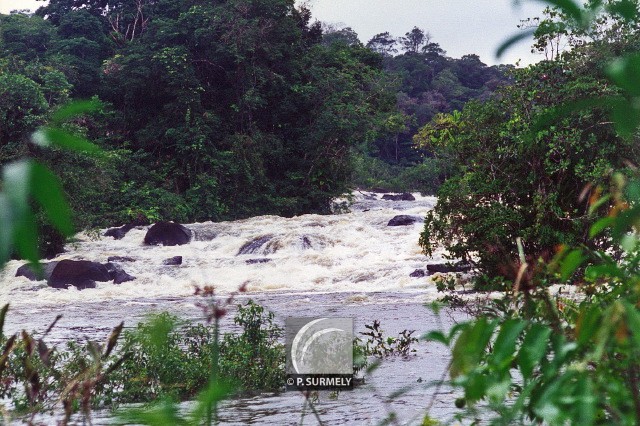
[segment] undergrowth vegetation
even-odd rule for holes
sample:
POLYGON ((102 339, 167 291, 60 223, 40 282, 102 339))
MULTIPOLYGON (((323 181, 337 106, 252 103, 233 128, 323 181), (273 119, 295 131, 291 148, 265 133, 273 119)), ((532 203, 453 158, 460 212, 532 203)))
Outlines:
MULTIPOLYGON (((208 385, 215 358, 215 326, 211 324, 190 324, 167 313, 154 315, 133 329, 123 331, 123 323, 115 328, 105 343, 69 341, 63 349, 49 347, 45 340, 55 323, 42 335, 23 331, 20 335, 1 336, 0 344, 3 349, 0 359, 0 397, 9 399, 15 416, 26 418, 40 412, 58 409, 61 401, 65 412, 65 421, 80 409, 88 415, 96 407, 116 407, 122 404, 163 400, 181 401, 195 398, 208 385)), ((250 300, 244 305, 238 305, 234 321, 240 328, 240 333, 226 333, 221 336, 218 359, 219 382, 228 383, 235 393, 280 391, 284 383, 284 345, 279 341, 283 331, 275 324, 273 314, 250 300)), ((8 308, 7 304, 2 311, 0 322, 4 321, 8 308)))
MULTIPOLYGON (((61 348, 48 346, 47 337, 61 316, 57 318, 44 333, 26 332, 9 336, 0 333, 0 397, 8 404, 2 409, 9 418, 31 421, 39 413, 50 412, 62 416, 61 424, 67 424, 74 413, 81 412, 85 421, 90 421, 92 409, 101 408, 113 409, 124 407, 120 412, 121 419, 152 425, 161 418, 170 422, 172 418, 158 413, 168 410, 174 413, 174 420, 185 419, 173 411, 179 402, 190 400, 200 401, 206 395, 222 398, 267 392, 283 392, 285 381, 285 348, 283 342, 283 329, 276 323, 274 314, 250 300, 238 306, 233 322, 240 332, 218 335, 216 328, 220 326, 215 321, 193 324, 165 312, 152 315, 133 329, 124 329, 123 323, 114 328, 103 345, 94 341, 69 341, 61 348), (148 403, 142 408, 126 408, 132 403, 148 403)), ((369 369, 371 356, 379 360, 391 356, 407 356, 414 353, 417 341, 412 332, 405 330, 395 337, 385 335, 378 320, 365 328, 369 331, 360 333, 368 338, 365 342, 357 337, 354 341, 354 373, 362 382, 369 369)), ((207 422, 207 409, 200 407, 193 412, 201 410, 195 418, 207 422)), ((0 332, 10 306, 6 304, 0 313, 0 332)), ((224 315, 218 302, 214 302, 218 308, 219 319, 224 315)))

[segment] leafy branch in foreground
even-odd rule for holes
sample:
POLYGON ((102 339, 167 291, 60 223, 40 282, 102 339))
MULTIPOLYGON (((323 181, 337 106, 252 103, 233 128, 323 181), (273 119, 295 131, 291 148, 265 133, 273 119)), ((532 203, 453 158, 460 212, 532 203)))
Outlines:
MULTIPOLYGON (((512 293, 506 296, 498 317, 484 317, 454 326, 448 333, 432 332, 426 335, 426 339, 439 342, 451 348, 452 362, 449 371, 452 385, 463 390, 464 398, 459 406, 467 405, 466 415, 477 415, 490 409, 498 414, 492 424, 507 424, 511 422, 540 421, 550 424, 634 424, 640 421, 640 316, 637 307, 640 302, 639 282, 640 246, 637 233, 640 222, 640 211, 636 203, 618 199, 607 224, 595 224, 591 232, 618 228, 621 232, 613 232, 615 241, 626 255, 618 262, 606 252, 581 250, 578 257, 570 250, 563 250, 549 266, 550 271, 555 272, 558 281, 568 280, 585 263, 589 263, 581 277, 584 289, 590 289, 586 298, 580 302, 552 297, 546 288, 539 287, 532 291, 512 293), (478 401, 486 401, 485 405, 476 406, 478 401)), ((637 188, 640 182, 633 179, 625 188, 637 188)))
MULTIPOLYGON (((71 217, 71 211, 67 202, 59 179, 52 171, 35 159, 21 159, 3 166, 0 196, 0 266, 1 268, 14 252, 30 262, 37 265, 39 259, 38 242, 38 227, 34 210, 30 201, 34 200, 44 212, 50 223, 65 237, 71 236, 74 230, 71 217)), ((98 109, 99 104, 93 101, 70 103, 55 113, 49 126, 43 127, 32 135, 33 143, 46 147, 57 147, 83 153, 97 154, 101 152, 97 146, 82 138, 71 133, 64 129, 65 122, 78 115, 98 109)))
MULTIPOLYGON (((585 243, 572 246, 559 246, 549 257, 526 256, 520 239, 514 238, 519 250, 519 261, 515 262, 512 291, 494 305, 494 315, 458 324, 448 332, 433 331, 423 337, 450 347, 452 359, 449 369, 450 384, 465 394, 455 405, 466 410, 457 417, 487 415, 490 410, 498 414, 490 420, 491 424, 542 423, 553 425, 636 424, 640 422, 640 262, 640 180, 633 162, 638 155, 631 155, 626 159, 629 166, 623 173, 612 173, 610 191, 595 182, 582 186, 581 193, 570 200, 587 200, 584 215, 591 220, 585 231, 585 243), (552 296, 548 288, 550 283, 578 283, 585 294, 584 298, 574 299, 552 296), (590 245, 596 238, 608 242, 607 246, 590 245)), ((607 56, 605 70, 616 92, 600 100, 584 97, 549 110, 533 126, 535 136, 553 129, 573 114, 588 114, 594 106, 609 115, 610 122, 621 139, 632 146, 636 143, 640 114, 638 107, 640 76, 640 56, 634 52, 622 53, 618 58, 607 56)), ((629 36, 630 46, 639 36, 633 25, 640 21, 636 1, 591 1, 583 8, 568 0, 547 2, 560 9, 566 18, 578 23, 576 34, 587 34, 585 28, 597 21, 600 11, 607 10, 617 32, 629 36)))

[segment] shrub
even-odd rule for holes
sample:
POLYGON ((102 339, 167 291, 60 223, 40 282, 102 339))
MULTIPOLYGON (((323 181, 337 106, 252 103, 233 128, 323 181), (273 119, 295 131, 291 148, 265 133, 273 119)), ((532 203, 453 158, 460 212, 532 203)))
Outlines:
MULTIPOLYGON (((477 261, 479 271, 491 277, 500 276, 513 280, 517 272, 513 265, 517 258, 516 238, 521 238, 530 263, 538 259, 550 260, 559 244, 607 248, 607 238, 587 239, 591 219, 586 204, 575 204, 580 196, 597 197, 595 187, 606 182, 611 169, 623 167, 627 158, 633 158, 634 144, 617 136, 603 109, 573 111, 559 118, 546 128, 538 129, 532 123, 544 119, 557 105, 587 97, 614 95, 617 90, 591 75, 576 76, 570 72, 572 62, 543 62, 515 72, 515 84, 499 89, 497 97, 485 103, 471 102, 459 113, 439 116, 419 134, 417 142, 449 151, 459 166, 459 171, 439 188, 437 206, 427 216, 420 243, 427 255, 443 244, 452 258, 477 261)), ((599 212, 607 211, 604 205, 599 212)))
POLYGON ((258 390, 275 391, 281 390, 285 382, 285 352, 284 345, 279 341, 283 336, 283 331, 274 321, 274 314, 270 312, 265 312, 264 308, 250 300, 245 306, 239 305, 237 314, 234 319, 234 323, 242 327, 242 334, 236 335, 227 333, 223 337, 220 347, 220 372, 229 382, 236 383, 239 389, 247 391, 254 391, 258 390))

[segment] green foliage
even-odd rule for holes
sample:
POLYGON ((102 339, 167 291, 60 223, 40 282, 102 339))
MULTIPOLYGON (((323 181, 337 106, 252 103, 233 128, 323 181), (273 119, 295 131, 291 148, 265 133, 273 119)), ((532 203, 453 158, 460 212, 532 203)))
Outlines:
POLYGON ((428 214, 420 242, 426 253, 431 253, 436 244, 444 244, 452 257, 476 261, 481 272, 491 277, 500 276, 515 280, 518 271, 516 238, 522 238, 528 262, 536 263, 540 258, 550 260, 559 244, 607 247, 607 239, 589 240, 587 236, 592 217, 587 208, 575 204, 583 190, 605 183, 612 168, 623 168, 626 160, 637 155, 634 142, 618 137, 602 109, 571 111, 546 127, 535 130, 535 121, 547 119, 549 113, 568 101, 593 96, 605 97, 618 93, 593 75, 578 75, 572 72, 573 62, 543 62, 514 72, 515 82, 499 91, 499 96, 483 104, 470 102, 459 115, 439 116, 417 136, 416 142, 448 151, 458 166, 458 173, 445 182, 438 192, 439 201, 435 209, 428 214))
MULTIPOLYGON (((419 130, 439 113, 449 113, 463 108, 464 104, 472 99, 486 100, 500 85, 508 82, 508 66, 497 66, 489 67, 482 63, 477 55, 466 55, 458 59, 448 57, 438 44, 431 42, 428 34, 418 28, 414 28, 400 39, 406 51, 404 54, 393 56, 384 55, 384 67, 388 77, 388 88, 396 92, 396 104, 398 112, 390 114, 386 122, 394 125, 385 127, 386 132, 379 136, 369 151, 370 155, 392 164, 398 164, 406 166, 419 164, 422 156, 431 157, 434 152, 428 148, 417 150, 413 149, 412 138, 419 130), (402 121, 396 124, 398 117, 403 117, 402 121)), ((372 50, 379 50, 373 39, 369 45, 372 50)))
POLYGON ((375 356, 381 358, 397 355, 406 357, 416 352, 416 349, 411 346, 419 341, 413 336, 414 330, 404 330, 398 334, 398 337, 385 336, 383 331, 380 327, 380 321, 375 320, 371 325, 365 324, 365 328, 369 331, 359 333, 363 336, 368 336, 364 348, 360 349, 356 344, 357 352, 363 351, 366 356, 375 356))
POLYGON ((242 327, 241 335, 225 334, 222 339, 220 346, 220 372, 227 381, 237 384, 238 389, 249 391, 263 390, 272 391, 279 391, 285 381, 284 366, 285 361, 284 346, 281 342, 283 335, 283 331, 274 321, 274 314, 270 312, 265 312, 264 308, 250 300, 245 306, 238 305, 238 312, 234 319, 235 324, 242 327))
MULTIPOLYGON (((36 265, 40 257, 38 239, 39 222, 32 206, 32 200, 36 201, 41 212, 59 235, 66 237, 72 234, 71 212, 64 195, 60 181, 45 165, 33 160, 18 160, 2 166, 2 190, 0 194, 0 267, 15 252, 36 265)), ((63 121, 88 109, 84 106, 70 107, 67 115, 61 115, 53 125, 42 129, 33 135, 34 143, 43 146, 53 146, 81 152, 100 152, 96 146, 85 140, 57 127, 62 125, 63 121)))
MULTIPOLYGON (((266 213, 285 215, 330 211, 331 200, 348 190, 354 148, 374 140, 383 115, 393 110, 393 100, 382 83, 381 58, 357 43, 322 43, 320 24, 312 24, 309 10, 295 7, 293 0, 202 3, 172 1, 150 2, 84 1, 52 0, 34 15, 0 16, 0 93, 7 91, 5 112, 0 104, 0 162, 5 163, 27 155, 36 156, 62 177, 63 187, 71 200, 76 223, 82 227, 100 227, 138 219, 192 221, 231 219, 266 213), (55 107, 71 98, 101 99, 101 107, 84 120, 72 120, 62 128, 70 135, 94 140, 108 152, 101 159, 88 159, 66 154, 26 149, 22 139, 51 116, 55 107), (83 182, 81 175, 89 167, 97 173, 83 182)), ((63 241, 52 233, 45 241, 63 241)))
POLYGON ((0 161, 4 162, 16 153, 24 138, 41 124, 48 106, 41 89, 37 83, 27 77, 17 74, 0 74, 0 92, 2 96, 0 100, 0 161))
MULTIPOLYGON (((136 416, 141 419, 173 419, 169 414, 174 402, 194 399, 201 403, 190 415, 205 420, 208 411, 203 408, 235 392, 280 391, 284 384, 284 347, 279 340, 283 331, 274 323, 274 315, 250 300, 246 305, 239 305, 234 321, 242 329, 240 334, 225 333, 218 343, 215 325, 188 324, 167 313, 154 315, 134 329, 122 332, 123 324, 115 328, 103 346, 91 340, 83 343, 72 341, 63 349, 49 348, 44 340, 60 316, 41 337, 24 332, 19 336, 3 336, 0 332, 0 398, 10 398, 15 407, 14 416, 22 416, 53 409, 62 401, 66 419, 79 410, 89 419, 92 407, 113 407, 125 403, 161 401, 152 409, 126 410, 122 417, 136 416), (219 359, 218 369, 220 376, 212 375, 215 359, 219 359), (219 355, 214 355, 219 342, 219 355)), ((8 308, 8 304, 0 312, 0 331, 8 308)))
MULTIPOLYGON (((548 261, 532 261, 518 240, 519 261, 513 291, 500 300, 491 303, 494 315, 455 325, 448 333, 432 332, 425 337, 451 347, 453 358, 449 369, 451 384, 464 392, 464 398, 455 402, 460 409, 467 407, 462 415, 483 416, 491 409, 498 415, 490 421, 494 424, 528 423, 593 425, 598 424, 637 424, 640 420, 640 369, 637 361, 640 350, 639 282, 640 246, 638 238, 640 215, 637 171, 626 170, 612 175, 608 193, 596 186, 586 186, 585 195, 591 190, 584 210, 588 218, 607 215, 585 225, 581 247, 563 247, 548 261), (545 286, 551 282, 580 282, 586 296, 573 299, 552 297, 545 286), (603 238, 607 244, 592 240, 603 238)), ((636 136, 638 112, 633 108, 618 109, 613 97, 589 98, 587 93, 580 102, 569 103, 545 117, 529 141, 534 142, 541 132, 546 135, 558 130, 557 124, 591 112, 589 108, 608 106, 617 132, 626 139, 615 139, 617 149, 636 136)), ((601 6, 610 13, 610 22, 633 21, 637 15, 637 3, 616 1, 588 3, 584 9, 569 1, 550 2, 559 7, 571 34, 584 34, 585 28, 602 27, 601 6)), ((636 97, 632 82, 636 78, 637 67, 632 54, 606 68, 625 100, 636 97)), ((607 139, 600 135, 595 136, 604 143, 607 139)), ((628 158, 638 158, 633 151, 628 158)), ((574 170, 573 175, 580 175, 581 171, 574 170)), ((574 53, 566 55, 575 59, 574 53)))
POLYGON ((451 172, 451 164, 441 158, 425 158, 421 163, 411 166, 400 166, 389 164, 379 159, 365 155, 356 155, 353 166, 352 183, 358 188, 394 192, 416 191, 423 194, 434 195, 441 184, 451 172))

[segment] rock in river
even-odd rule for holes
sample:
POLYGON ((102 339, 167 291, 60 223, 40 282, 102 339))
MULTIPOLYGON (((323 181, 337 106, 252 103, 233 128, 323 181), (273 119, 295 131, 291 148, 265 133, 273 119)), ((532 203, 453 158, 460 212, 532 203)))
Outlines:
POLYGON ((414 224, 414 223, 423 221, 423 218, 419 216, 405 215, 397 215, 388 222, 387 226, 405 226, 414 224))
POLYGON ((415 197, 412 194, 408 193, 403 193, 399 194, 384 194, 381 199, 392 201, 415 201, 415 197))
POLYGON ((192 237, 192 231, 179 223, 171 222, 159 222, 150 227, 144 239, 144 243, 150 245, 157 245, 161 244, 167 246, 183 245, 189 243, 192 237))

